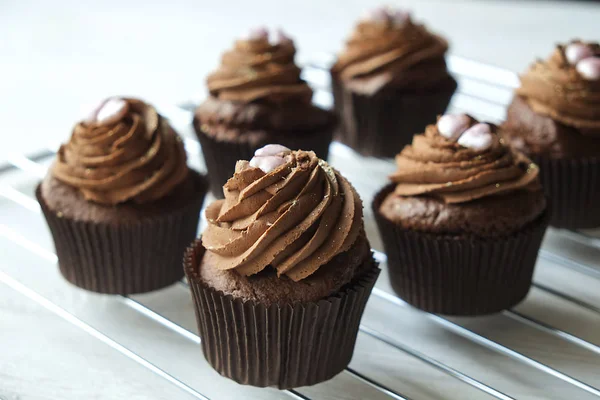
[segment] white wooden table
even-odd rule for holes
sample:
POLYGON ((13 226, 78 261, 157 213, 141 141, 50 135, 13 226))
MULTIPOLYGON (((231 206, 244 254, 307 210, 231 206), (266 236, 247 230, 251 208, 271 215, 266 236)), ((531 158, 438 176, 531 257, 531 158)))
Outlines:
MULTIPOLYGON (((444 318, 413 309, 394 296, 388 282, 384 256, 368 205, 375 191, 384 185, 394 166, 389 160, 361 159, 345 146, 333 143, 331 163, 349 177, 365 201, 367 231, 383 270, 364 315, 354 357, 348 369, 328 382, 290 391, 244 387, 219 376, 204 362, 199 344, 190 294, 184 282, 150 294, 122 297, 91 294, 71 286, 59 276, 51 239, 33 196, 35 187, 52 158, 11 154, 6 168, 0 172, 0 250, 4 255, 0 270, 0 399, 122 398, 159 399, 228 399, 232 398, 255 399, 293 398, 300 399, 523 399, 592 399, 600 396, 600 240, 594 232, 577 233, 555 230, 548 231, 536 270, 535 285, 526 300, 513 310, 484 318, 444 318)), ((515 74, 451 56, 448 63, 460 80, 460 93, 455 96, 451 108, 455 111, 469 110, 478 117, 494 121, 503 119, 504 108, 517 81, 515 74)), ((203 171, 200 149, 189 127, 190 113, 173 105, 163 104, 160 110, 185 137, 192 166, 203 171)), ((305 76, 316 90, 315 99, 326 107, 331 101, 325 69, 330 55, 315 56, 307 65, 305 76)))

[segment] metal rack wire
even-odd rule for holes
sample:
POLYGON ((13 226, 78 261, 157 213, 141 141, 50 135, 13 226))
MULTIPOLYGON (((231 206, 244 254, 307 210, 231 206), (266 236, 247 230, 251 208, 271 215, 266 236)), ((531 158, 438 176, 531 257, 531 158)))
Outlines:
MULTIPOLYGON (((11 155, 0 168, 0 208, 7 217, 0 222, 0 252, 12 248, 16 264, 26 263, 27 268, 6 266, 0 272, 0 280, 60 317, 198 399, 219 398, 354 398, 485 398, 508 399, 533 397, 548 398, 600 398, 600 335, 600 306, 596 303, 600 274, 600 241, 593 232, 549 231, 540 256, 534 289, 536 298, 548 296, 576 314, 588 313, 586 318, 576 319, 577 327, 567 321, 557 326, 540 310, 520 306, 492 317, 472 320, 439 316, 414 310, 392 293, 385 272, 374 290, 361 325, 355 358, 345 371, 330 381, 313 387, 282 391, 244 387, 217 376, 202 359, 187 282, 151 294, 126 297, 112 297, 83 293, 62 281, 54 267, 56 256, 33 194, 34 186, 45 174, 55 149, 46 149, 34 155, 11 155), (445 341, 427 340, 420 344, 420 336, 408 328, 425 323, 424 332, 432 332, 458 348, 469 350, 447 354, 437 352, 445 341), (540 341, 539 350, 521 344, 513 348, 510 335, 504 335, 504 329, 529 332, 518 339, 527 342, 530 337, 540 341), (404 365, 417 365, 425 378, 413 386, 401 378, 410 372, 404 365), (587 285, 581 292, 569 290, 566 285, 575 274, 587 285), (65 290, 87 306, 77 307, 55 292, 65 290), (441 383, 437 391, 428 393, 427 382, 433 377, 441 383), (511 369, 537 383, 510 379, 511 369), (157 340, 151 335, 140 340, 138 332, 151 331, 163 339, 157 340), (96 308, 102 302, 109 302, 112 309, 102 312, 96 308), (499 369, 488 373, 480 368, 488 362, 499 369), (44 285, 29 278, 31 274, 42 274, 44 285), (473 368, 463 359, 483 359, 473 368), (566 353, 556 360, 553 355, 558 348, 566 353), (384 365, 392 377, 372 366, 384 365), (407 330, 401 333, 387 325, 399 326, 407 330), (172 354, 173 347, 184 351, 172 354)), ((451 111, 465 111, 490 121, 500 121, 517 79, 513 73, 457 57, 449 57, 449 67, 458 78, 459 90, 451 105, 451 111)), ((342 145, 333 143, 331 162, 351 179, 367 204, 375 190, 382 186, 387 172, 394 168, 391 160, 364 160, 342 145), (372 171, 367 179, 358 170, 372 171)), ((315 88, 315 100, 325 106, 331 106, 327 67, 330 55, 323 55, 305 64, 304 78, 315 88)), ((203 170, 199 145, 188 127, 192 103, 179 108, 171 106, 158 107, 183 132, 190 160, 203 170)), ((366 211, 367 230, 372 239, 375 257, 385 266, 386 258, 372 225, 372 216, 366 211)), ((558 306, 548 306, 550 313, 560 310, 558 306)), ((531 296, 523 303, 542 304, 530 300, 531 296)))

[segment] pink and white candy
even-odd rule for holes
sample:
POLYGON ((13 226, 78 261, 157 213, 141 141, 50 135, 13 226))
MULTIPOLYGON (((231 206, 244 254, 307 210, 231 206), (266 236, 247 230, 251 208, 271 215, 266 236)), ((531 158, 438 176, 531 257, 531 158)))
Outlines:
POLYGON ((406 23, 410 18, 410 14, 409 12, 404 10, 396 9, 397 10, 393 10, 390 14, 395 24, 395 25, 400 26, 406 23))
POLYGON ((410 14, 406 11, 385 6, 381 6, 368 11, 363 18, 364 20, 371 21, 377 23, 386 23, 389 21, 393 22, 395 25, 400 26, 404 24, 409 18, 410 14))
POLYGON ((293 42, 290 36, 279 27, 274 33, 274 35, 272 35, 266 27, 262 26, 260 27, 256 27, 251 29, 246 35, 242 37, 242 40, 252 41, 265 40, 269 41, 273 44, 280 44, 284 43, 293 42), (274 36, 274 40, 270 40, 270 36, 274 36))
POLYGON ((250 161, 250 166, 261 169, 263 172, 268 173, 280 166, 286 163, 285 157, 291 150, 284 146, 276 144, 269 144, 255 151, 254 157, 250 161))
POLYGON ((577 64, 581 60, 594 56, 592 49, 588 46, 582 43, 570 43, 565 49, 565 56, 568 62, 573 65, 577 64))
POLYGON ((582 43, 570 43, 565 49, 565 56, 568 62, 573 65, 582 77, 587 80, 600 80, 600 57, 596 56, 595 55, 591 47, 582 43))
POLYGON ((589 57, 591 58, 586 58, 580 61, 576 65, 576 69, 583 78, 587 80, 600 80, 600 57, 589 57))
POLYGON ((367 11, 362 19, 374 22, 383 23, 387 22, 389 20, 389 16, 388 11, 386 7, 378 7, 367 11))
POLYGON ((490 148, 493 143, 493 136, 491 132, 491 128, 489 124, 483 123, 479 123, 474 125, 462 133, 457 142, 461 146, 477 151, 482 151, 490 148))
POLYGON ((440 118, 437 123, 437 127, 440 134, 445 137, 452 140, 456 140, 469 126, 470 120, 468 116, 464 114, 448 114, 441 117, 440 118))
POLYGON ((280 28, 279 27, 276 31, 276 38, 275 43, 279 43, 279 44, 283 43, 287 43, 292 42, 292 38, 284 31, 280 28))
POLYGON ((282 153, 286 153, 291 151, 290 149, 282 145, 276 144, 270 144, 256 150, 254 154, 254 156, 259 157, 271 156, 278 155, 282 153))
POLYGON ((267 28, 263 26, 259 26, 261 27, 255 27, 249 30, 247 34, 242 38, 245 40, 251 40, 249 41, 258 40, 268 40, 269 36, 269 32, 267 28))
POLYGON ((128 103, 124 99, 116 97, 112 97, 103 101, 91 114, 88 119, 88 121, 92 122, 105 124, 119 121, 121 119, 125 116, 129 108, 128 103))

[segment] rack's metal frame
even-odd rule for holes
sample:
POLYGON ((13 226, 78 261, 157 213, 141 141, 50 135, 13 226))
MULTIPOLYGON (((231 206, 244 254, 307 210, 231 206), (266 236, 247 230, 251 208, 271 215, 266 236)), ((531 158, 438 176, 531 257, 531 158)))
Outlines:
MULTIPOLYGON (((468 111, 492 121, 500 121, 511 92, 518 82, 514 74, 500 69, 480 64, 458 57, 449 57, 449 67, 459 79, 460 92, 456 95, 451 109, 455 111, 468 111)), ((159 377, 167 380, 198 399, 209 399, 205 395, 128 348, 74 314, 63 308, 0 269, 0 280, 37 303, 153 372, 159 377)), ((562 381, 594 396, 600 397, 600 389, 587 382, 565 373, 463 326, 449 318, 422 312, 423 318, 427 318, 439 326, 479 345, 562 381)), ((359 327, 361 332, 454 378, 494 398, 506 400, 513 397, 438 360, 434 357, 412 348, 381 332, 364 324, 359 327)), ((504 315, 518 323, 523 324, 586 350, 593 356, 600 357, 600 346, 596 344, 517 311, 507 310, 504 315)), ((39 153, 28 156, 18 154, 8 157, 5 164, 0 167, 0 178, 6 174, 19 170, 26 176, 41 178, 46 174, 46 168, 42 163, 54 154, 54 149, 46 149, 39 153)), ((304 76, 315 89, 315 100, 329 107, 331 103, 327 72, 329 56, 325 56, 306 64, 304 76)), ((162 315, 133 297, 120 297, 123 303, 157 323, 198 344, 200 340, 197 334, 162 315)), ((586 264, 551 249, 542 249, 540 258, 550 260, 566 268, 574 269, 594 279, 600 279, 599 263, 586 264)), ((56 255, 0 222, 0 236, 52 263, 56 262, 56 255)), ((37 202, 31 197, 11 185, 0 182, 0 196, 42 217, 37 202)), ((370 386, 389 398, 404 399, 408 397, 376 381, 363 372, 348 367, 346 372, 362 384, 370 386)), ((577 297, 536 282, 534 287, 548 294, 600 315, 600 306, 583 301, 577 297)), ((584 246, 600 249, 600 240, 578 232, 565 233, 570 239, 584 246)), ((389 292, 376 287, 373 292, 374 296, 387 302, 394 307, 407 307, 406 303, 389 292)), ((166 106, 162 113, 171 118, 189 118, 189 112, 166 106)), ((199 145, 191 135, 185 138, 187 148, 195 158, 200 155, 199 145)), ((282 392, 291 398, 304 399, 310 398, 300 390, 289 390, 282 392)), ((384 264, 387 258, 384 253, 375 250, 375 257, 384 264)), ((331 147, 333 152, 348 151, 335 144, 331 147)), ((187 287, 186 281, 179 284, 187 287)))

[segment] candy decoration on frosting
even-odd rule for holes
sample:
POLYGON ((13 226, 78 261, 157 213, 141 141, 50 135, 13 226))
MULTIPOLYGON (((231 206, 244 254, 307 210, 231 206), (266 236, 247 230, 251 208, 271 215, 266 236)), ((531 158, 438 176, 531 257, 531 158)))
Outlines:
POLYGON ((404 24, 408 21, 410 17, 410 13, 407 11, 396 9, 398 10, 395 10, 392 16, 395 24, 399 26, 404 24))
POLYGON ((250 161, 250 166, 260 168, 263 172, 268 173, 287 162, 285 157, 292 151, 284 146, 276 144, 269 144, 255 151, 254 157, 250 161))
POLYGON ((470 121, 469 117, 464 114, 458 114, 454 115, 448 114, 439 118, 437 125, 440 135, 452 140, 458 139, 459 136, 469 127, 470 121))
POLYGON ((588 45, 581 43, 570 43, 565 49, 565 56, 567 60, 570 64, 575 65, 580 61, 586 58, 593 57, 594 55, 593 51, 588 45))
POLYGON ((261 157, 278 155, 282 153, 290 152, 291 150, 288 148, 284 146, 277 144, 269 144, 265 146, 256 150, 254 155, 258 157, 261 157))
POLYGON ((293 43, 292 39, 291 38, 283 29, 279 28, 276 31, 276 38, 275 42, 280 44, 284 43, 288 44, 293 43))
POLYGON ((289 35, 281 28, 276 29, 274 32, 270 32, 269 29, 263 26, 252 28, 247 34, 241 37, 241 40, 248 41, 269 41, 272 45, 283 44, 289 44, 293 45, 293 41, 289 35))
POLYGON ((246 36, 243 37, 244 40, 248 40, 252 41, 257 40, 268 40, 269 36, 269 32, 266 27, 262 26, 261 27, 257 27, 250 29, 246 36))
POLYGON ((365 15, 364 20, 383 24, 391 22, 396 26, 400 26, 404 24, 408 21, 409 17, 409 13, 406 11, 385 6, 381 6, 368 11, 365 15))
POLYGON ((454 115, 448 114, 439 118, 436 126, 440 135, 450 140, 456 140, 459 145, 477 151, 482 151, 488 149, 493 143, 493 138, 490 125, 483 123, 477 123, 471 127, 471 118, 465 114, 458 114, 454 115))
POLYGON ((95 123, 109 124, 118 121, 125 115, 126 115, 129 109, 127 102, 120 98, 116 97, 112 97, 101 102, 99 106, 95 108, 88 119, 88 122, 95 123))
POLYGON ((491 131, 490 125, 483 123, 479 123, 474 125, 462 133, 460 137, 457 142, 461 146, 469 148, 473 150, 480 151, 486 150, 491 147, 493 141, 493 137, 491 131))
POLYGON ((577 42, 568 45, 565 49, 565 56, 568 62, 573 65, 582 77, 587 80, 596 80, 600 79, 600 56, 596 56, 593 50, 589 45, 577 42))
POLYGON ((366 12, 364 18, 364 20, 368 20, 374 22, 384 23, 388 21, 389 19, 389 15, 386 7, 377 7, 366 12))
POLYGON ((587 80, 600 80, 600 57, 591 57, 582 60, 577 63, 576 68, 579 73, 587 80))

